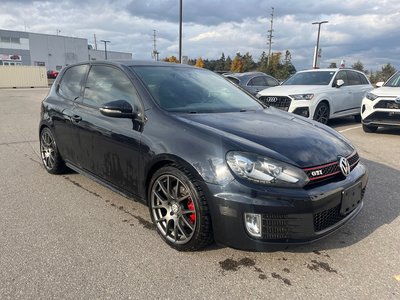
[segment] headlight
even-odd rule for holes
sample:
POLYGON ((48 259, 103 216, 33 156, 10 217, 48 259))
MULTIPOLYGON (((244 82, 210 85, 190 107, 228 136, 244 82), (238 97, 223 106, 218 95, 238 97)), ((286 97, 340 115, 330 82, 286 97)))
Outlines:
POLYGON ((294 100, 311 100, 314 96, 315 95, 310 93, 308 94, 299 94, 289 95, 289 97, 290 97, 294 100))
POLYGON ((378 96, 370 92, 368 92, 365 97, 370 100, 373 101, 378 98, 378 96))
POLYGON ((262 95, 259 93, 258 93, 255 95, 258 100, 262 95))
POLYGON ((309 179, 303 170, 283 162, 278 161, 267 157, 263 157, 252 153, 231 151, 227 155, 227 162, 231 170, 239 177, 256 183, 280 187, 304 187, 309 181, 309 179))

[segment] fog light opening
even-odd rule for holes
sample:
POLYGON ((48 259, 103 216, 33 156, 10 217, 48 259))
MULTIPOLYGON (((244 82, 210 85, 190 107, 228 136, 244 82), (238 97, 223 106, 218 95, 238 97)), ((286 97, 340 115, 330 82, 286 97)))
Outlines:
POLYGON ((245 222, 245 226, 248 233, 253 237, 260 238, 262 235, 261 216, 260 214, 246 213, 244 215, 245 222))

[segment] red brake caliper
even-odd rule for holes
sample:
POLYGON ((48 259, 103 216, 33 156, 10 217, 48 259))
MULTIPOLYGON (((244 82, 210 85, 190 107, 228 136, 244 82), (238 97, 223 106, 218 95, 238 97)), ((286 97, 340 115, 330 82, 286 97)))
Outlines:
MULTIPOLYGON (((195 207, 193 202, 191 198, 188 199, 188 203, 187 205, 189 210, 193 210, 194 212, 195 208, 195 207)), ((191 223, 194 224, 196 219, 196 217, 194 213, 193 213, 188 216, 191 223)))

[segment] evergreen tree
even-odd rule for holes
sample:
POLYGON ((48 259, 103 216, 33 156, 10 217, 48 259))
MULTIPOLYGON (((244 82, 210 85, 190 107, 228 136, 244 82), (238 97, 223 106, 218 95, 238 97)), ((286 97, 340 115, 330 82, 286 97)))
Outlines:
POLYGON ((337 68, 337 66, 336 62, 332 62, 332 64, 331 62, 328 68, 337 68))

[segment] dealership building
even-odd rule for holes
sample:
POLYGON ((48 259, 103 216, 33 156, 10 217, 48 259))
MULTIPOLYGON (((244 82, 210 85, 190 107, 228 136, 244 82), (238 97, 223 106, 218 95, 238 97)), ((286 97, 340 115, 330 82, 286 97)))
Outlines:
MULTIPOLYGON (((82 38, 70 37, 58 35, 51 35, 17 31, 0 30, 0 65, 17 65, 40 66, 45 66, 47 70, 54 70, 59 71, 63 67, 78 62, 92 60, 105 60, 105 51, 93 49, 88 43, 88 39, 82 38)), ((111 60, 132 60, 132 53, 110 51, 107 50, 107 58, 111 60)))

